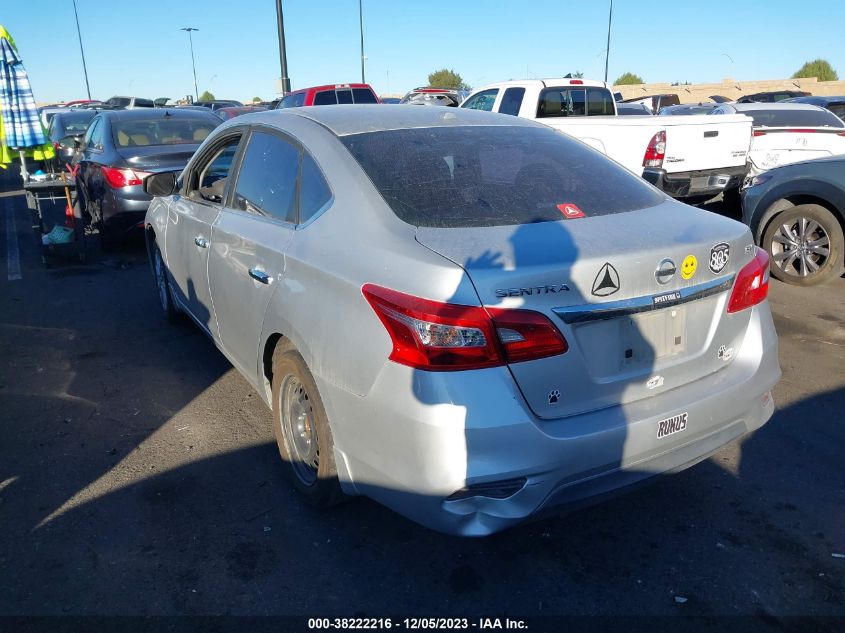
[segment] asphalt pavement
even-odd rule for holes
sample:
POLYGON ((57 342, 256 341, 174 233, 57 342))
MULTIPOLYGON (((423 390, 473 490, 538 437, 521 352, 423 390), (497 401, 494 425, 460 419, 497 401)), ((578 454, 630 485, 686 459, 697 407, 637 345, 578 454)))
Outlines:
MULTIPOLYGON (((774 392, 777 413, 755 435, 728 446, 707 461, 637 492, 564 516, 547 518, 485 539, 462 539, 431 532, 364 498, 326 512, 304 506, 284 480, 267 407, 207 338, 191 325, 168 326, 159 308, 145 252, 139 242, 98 254, 85 263, 41 264, 13 168, 0 178, 0 209, 3 215, 0 258, 0 615, 393 615, 651 615, 752 616, 776 629, 782 616, 845 616, 845 278, 822 288, 800 289, 772 281, 770 297, 778 329, 783 379, 774 392), (21 278, 12 278, 16 242, 21 278)), ((818 621, 814 625, 833 632, 838 621, 818 621)))

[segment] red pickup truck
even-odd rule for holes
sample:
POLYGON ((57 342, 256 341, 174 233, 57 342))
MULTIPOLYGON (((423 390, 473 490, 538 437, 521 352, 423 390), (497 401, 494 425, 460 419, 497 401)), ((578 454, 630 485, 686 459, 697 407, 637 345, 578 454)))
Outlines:
POLYGON ((370 85, 361 83, 353 83, 349 84, 340 84, 317 86, 294 91, 285 96, 278 105, 276 109, 305 106, 320 105, 351 104, 376 104, 380 102, 370 85))

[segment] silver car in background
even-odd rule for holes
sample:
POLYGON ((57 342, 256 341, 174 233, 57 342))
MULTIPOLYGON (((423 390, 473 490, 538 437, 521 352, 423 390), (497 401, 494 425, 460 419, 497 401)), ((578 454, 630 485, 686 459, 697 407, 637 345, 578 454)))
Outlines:
POLYGON ((743 224, 676 202, 586 145, 532 121, 472 110, 341 106, 292 109, 245 115, 218 127, 202 145, 180 177, 157 173, 144 186, 157 196, 146 217, 148 244, 162 307, 171 318, 184 311, 202 328, 272 408, 275 433, 287 476, 310 503, 325 506, 347 495, 364 494, 431 528, 460 535, 488 535, 538 513, 588 501, 660 474, 684 469, 760 426, 773 414, 772 388, 779 379, 777 341, 768 304, 768 261, 743 224))

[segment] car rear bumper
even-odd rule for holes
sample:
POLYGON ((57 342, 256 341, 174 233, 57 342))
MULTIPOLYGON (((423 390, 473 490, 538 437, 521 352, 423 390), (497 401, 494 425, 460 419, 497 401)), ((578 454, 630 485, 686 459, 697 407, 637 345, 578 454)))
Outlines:
POLYGON ((104 197, 102 213, 103 225, 108 233, 115 236, 123 234, 143 225, 144 219, 152 198, 144 192, 141 186, 131 186, 118 189, 113 189, 104 197))
POLYGON ((506 367, 468 372, 424 372, 388 362, 370 393, 360 398, 317 378, 333 431, 341 481, 346 491, 370 496, 402 514, 438 531, 465 536, 483 536, 499 531, 539 513, 590 503, 659 475, 676 472, 701 461, 726 444, 762 426, 771 417, 774 407, 770 391, 780 378, 776 336, 767 302, 754 308, 743 344, 728 366, 707 377, 644 400, 556 420, 540 420, 530 412, 506 367), (658 420, 687 412, 687 429, 657 440, 658 420), (478 487, 514 486, 507 497, 499 491, 478 491, 478 487))
POLYGON ((693 197, 718 194, 731 189, 739 188, 745 177, 747 168, 744 166, 721 169, 705 170, 675 173, 667 173, 665 169, 646 168, 643 173, 643 178, 669 195, 675 198, 693 197))

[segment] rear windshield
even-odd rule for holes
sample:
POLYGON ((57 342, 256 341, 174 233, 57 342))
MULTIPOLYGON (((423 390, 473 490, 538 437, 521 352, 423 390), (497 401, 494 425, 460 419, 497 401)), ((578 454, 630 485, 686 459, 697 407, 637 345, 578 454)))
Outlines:
POLYGON ((324 90, 316 93, 312 104, 316 106, 321 105, 330 105, 337 104, 338 102, 335 90, 324 90))
POLYGON ((606 215, 654 206, 665 198, 642 180, 594 150, 552 129, 509 126, 466 126, 389 130, 340 137, 396 215, 403 221, 415 226, 448 228, 514 225, 561 220, 565 205, 574 205, 587 216, 606 215))
POLYGON ((841 102, 832 102, 827 105, 827 108, 838 117, 841 119, 845 119, 845 101, 841 102))
POLYGON ((106 103, 110 105, 117 106, 128 106, 131 102, 131 98, 121 97, 111 97, 106 103))
POLYGON ((843 121, 831 112, 823 110, 755 110, 739 112, 753 118, 755 127, 844 127, 843 121))
POLYGON ((126 147, 179 144, 197 144, 202 142, 221 121, 208 120, 212 117, 193 118, 175 117, 161 117, 144 119, 112 120, 112 133, 116 147, 126 147))
POLYGON ((537 114, 537 118, 552 117, 580 116, 597 115, 615 115, 613 96, 608 89, 593 87, 575 87, 554 87, 544 89, 540 95, 537 114))
POLYGON ((65 135, 74 135, 84 133, 87 129, 88 125, 98 112, 93 111, 85 111, 63 114, 59 120, 60 126, 65 135))
POLYGON ((352 91, 355 104, 374 104, 379 102, 371 90, 366 88, 353 88, 352 91))

